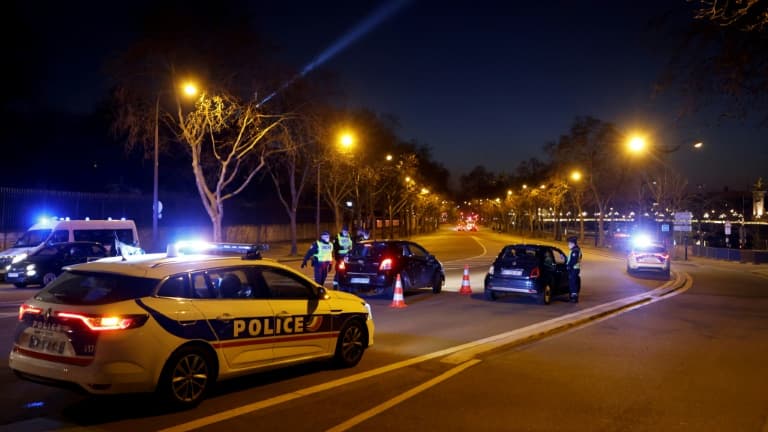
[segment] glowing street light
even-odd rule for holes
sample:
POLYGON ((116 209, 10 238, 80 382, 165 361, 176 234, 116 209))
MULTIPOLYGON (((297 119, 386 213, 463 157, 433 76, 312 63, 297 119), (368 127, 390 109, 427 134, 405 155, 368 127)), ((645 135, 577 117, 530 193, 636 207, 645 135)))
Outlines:
POLYGON ((627 145, 628 149, 631 153, 635 153, 635 154, 639 153, 644 152, 647 144, 645 138, 640 136, 634 136, 629 139, 627 145))
POLYGON ((339 137, 339 144, 342 150, 347 151, 351 150, 351 148, 355 145, 356 141, 355 136, 351 132, 345 131, 339 137))
POLYGON ((571 180, 576 181, 580 181, 582 177, 581 171, 575 170, 571 172, 570 176, 571 180))

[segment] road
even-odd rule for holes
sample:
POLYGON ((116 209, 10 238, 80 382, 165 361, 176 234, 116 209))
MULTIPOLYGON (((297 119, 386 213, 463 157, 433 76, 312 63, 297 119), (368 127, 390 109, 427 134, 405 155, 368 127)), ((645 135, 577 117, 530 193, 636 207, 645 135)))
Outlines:
MULTIPOLYGON (((486 231, 463 233, 447 231, 415 239, 440 258, 449 270, 444 294, 405 293, 406 309, 389 308, 390 299, 370 298, 377 328, 376 342, 356 368, 338 371, 317 363, 224 383, 198 409, 180 413, 166 413, 139 397, 93 398, 20 381, 4 365, 0 370, 0 426, 12 431, 63 430, 202 430, 217 431, 262 429, 297 430, 690 430, 768 431, 768 367, 768 279, 765 272, 751 272, 753 266, 713 264, 709 262, 674 263, 673 269, 682 288, 593 320, 601 306, 633 297, 646 297, 665 282, 657 277, 628 277, 621 259, 604 251, 585 248, 582 301, 577 305, 558 300, 545 307, 528 298, 510 297, 491 303, 482 298, 482 276, 501 246, 517 239, 486 231), (471 296, 458 295, 464 265, 470 265, 471 296), (545 331, 547 325, 563 322, 581 323, 558 331, 545 331)), ((13 314, 13 303, 35 292, 2 286, 0 290, 0 313, 13 314)), ((15 318, 0 318, 0 352, 9 352, 15 318)))

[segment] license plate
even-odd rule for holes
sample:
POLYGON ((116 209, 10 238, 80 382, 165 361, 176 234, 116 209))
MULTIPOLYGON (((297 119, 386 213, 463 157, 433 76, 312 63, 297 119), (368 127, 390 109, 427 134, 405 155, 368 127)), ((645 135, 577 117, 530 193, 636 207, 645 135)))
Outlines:
POLYGON ((522 275, 523 270, 521 269, 502 269, 502 275, 505 275, 518 276, 522 275))
POLYGON ((7 273, 7 277, 13 278, 18 277, 18 273, 14 272, 10 273, 7 273))
POLYGON ((350 282, 353 284, 368 284, 369 282, 369 278, 366 278, 354 277, 350 279, 350 282))
POLYGON ((54 336, 49 337, 32 334, 33 335, 29 335, 28 347, 33 350, 46 352, 60 355, 64 353, 68 342, 66 338, 54 336))

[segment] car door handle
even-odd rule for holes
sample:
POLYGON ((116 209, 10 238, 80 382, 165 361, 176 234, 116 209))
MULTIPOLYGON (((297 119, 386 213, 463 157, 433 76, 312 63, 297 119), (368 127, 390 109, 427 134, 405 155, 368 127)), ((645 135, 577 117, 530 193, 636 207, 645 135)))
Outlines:
POLYGON ((215 319, 222 321, 228 321, 234 318, 231 314, 227 313, 224 313, 220 315, 215 319))
POLYGON ((277 312, 276 316, 281 318, 286 317, 291 315, 286 311, 282 311, 278 313, 277 312))
POLYGON ((181 321, 178 323, 182 326, 190 326, 196 324, 197 320, 184 320, 186 321, 181 321))

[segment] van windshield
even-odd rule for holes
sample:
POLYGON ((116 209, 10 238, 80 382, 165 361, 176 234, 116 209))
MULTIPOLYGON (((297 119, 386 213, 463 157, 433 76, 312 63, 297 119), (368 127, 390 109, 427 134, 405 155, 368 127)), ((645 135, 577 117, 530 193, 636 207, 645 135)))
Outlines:
POLYGON ((13 247, 35 247, 47 240, 51 233, 53 229, 38 229, 36 230, 29 230, 22 235, 16 242, 13 247))

